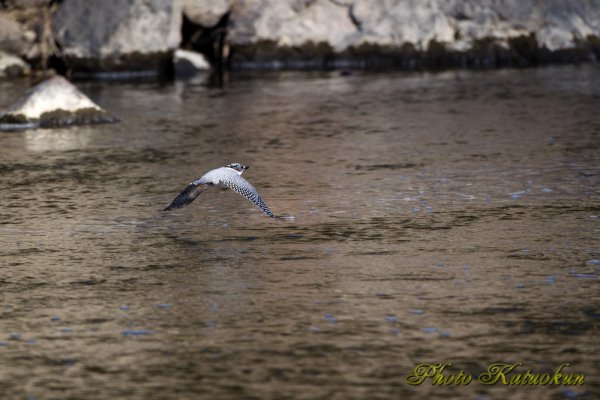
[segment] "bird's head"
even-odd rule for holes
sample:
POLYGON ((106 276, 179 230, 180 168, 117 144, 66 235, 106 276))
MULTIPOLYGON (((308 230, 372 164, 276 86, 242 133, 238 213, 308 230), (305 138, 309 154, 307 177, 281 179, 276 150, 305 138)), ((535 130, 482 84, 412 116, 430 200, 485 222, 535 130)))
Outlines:
POLYGON ((239 174, 241 175, 245 170, 249 168, 248 166, 243 165, 239 163, 232 163, 228 165, 227 164, 226 168, 230 168, 234 170, 239 174))

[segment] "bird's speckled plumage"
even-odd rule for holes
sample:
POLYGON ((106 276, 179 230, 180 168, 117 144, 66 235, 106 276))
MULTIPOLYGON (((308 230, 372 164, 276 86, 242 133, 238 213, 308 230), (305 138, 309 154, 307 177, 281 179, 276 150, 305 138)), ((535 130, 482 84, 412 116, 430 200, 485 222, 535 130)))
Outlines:
POLYGON ((238 163, 233 163, 223 167, 211 170, 195 181, 190 183, 172 202, 165 210, 166 211, 176 208, 180 208, 190 203, 210 185, 222 186, 227 187, 246 198, 256 205, 268 216, 275 218, 274 215, 259 195, 255 188, 248 182, 241 175, 248 167, 238 163))

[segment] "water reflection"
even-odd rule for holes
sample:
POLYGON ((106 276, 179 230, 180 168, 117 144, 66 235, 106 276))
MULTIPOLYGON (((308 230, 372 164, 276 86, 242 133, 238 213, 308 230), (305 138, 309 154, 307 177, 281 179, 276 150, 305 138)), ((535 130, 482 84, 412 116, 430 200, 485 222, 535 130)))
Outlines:
POLYGON ((94 134, 94 128, 84 127, 76 127, 78 128, 45 129, 33 130, 29 130, 24 133, 26 144, 26 150, 33 152, 58 151, 65 151, 85 149, 90 141, 94 134))

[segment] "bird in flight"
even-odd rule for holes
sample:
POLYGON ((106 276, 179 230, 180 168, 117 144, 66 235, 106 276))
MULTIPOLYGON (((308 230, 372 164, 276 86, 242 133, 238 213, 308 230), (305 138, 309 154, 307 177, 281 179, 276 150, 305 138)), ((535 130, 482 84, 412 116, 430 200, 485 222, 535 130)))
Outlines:
POLYGON ((183 207, 190 203, 210 186, 220 186, 228 188, 241 195, 256 205, 269 217, 276 218, 252 185, 241 176, 244 171, 250 167, 237 163, 233 163, 223 167, 211 170, 198 179, 190 183, 171 203, 164 211, 183 207))

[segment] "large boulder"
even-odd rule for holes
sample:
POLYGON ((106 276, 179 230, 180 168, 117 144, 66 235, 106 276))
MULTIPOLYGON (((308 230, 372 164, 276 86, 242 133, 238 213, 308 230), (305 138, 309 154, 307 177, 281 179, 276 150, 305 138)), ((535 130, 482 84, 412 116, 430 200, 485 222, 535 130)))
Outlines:
POLYGON ((130 73, 138 71, 144 74, 158 74, 170 66, 173 52, 177 47, 180 41, 181 14, 179 9, 173 1, 157 0, 110 0, 89 2, 89 0, 64 0, 55 15, 53 27, 56 38, 62 49, 62 54, 68 65, 76 75, 92 74, 96 72, 119 71, 130 73))
POLYGON ((233 0, 212 0, 208 1, 188 0, 176 0, 181 8, 181 12, 192 22, 205 28, 211 28, 217 25, 224 15, 229 12, 234 2, 233 0))
POLYGON ((42 57, 47 57, 52 51, 53 41, 50 34, 49 23, 51 19, 51 9, 50 0, 7 0, 0 2, 0 49, 34 63, 38 63, 42 57))
POLYGON ((349 6, 342 1, 318 0, 283 0, 237 0, 231 12, 231 27, 228 39, 233 51, 233 65, 243 65, 246 61, 258 63, 258 67, 294 67, 306 62, 310 66, 319 67, 324 58, 343 50, 348 37, 357 32, 357 27, 349 16, 349 6))
POLYGON ((273 42, 280 46, 301 46, 307 43, 325 43, 337 50, 343 50, 345 38, 356 32, 357 28, 349 16, 349 7, 342 2, 327 0, 299 1, 289 0, 238 0, 232 10, 232 28, 229 37, 231 43, 235 45, 246 45, 261 42, 273 42))
POLYGON ((55 76, 33 87, 22 97, 0 114, 0 129, 11 129, 45 127, 68 125, 97 123, 116 122, 115 118, 108 115, 106 111, 92 101, 62 76, 55 76))
POLYGON ((17 17, 20 17, 16 11, 8 12, 0 12, 0 49, 13 54, 21 56, 32 54, 32 49, 35 45, 36 34, 25 25, 17 21, 17 17))

